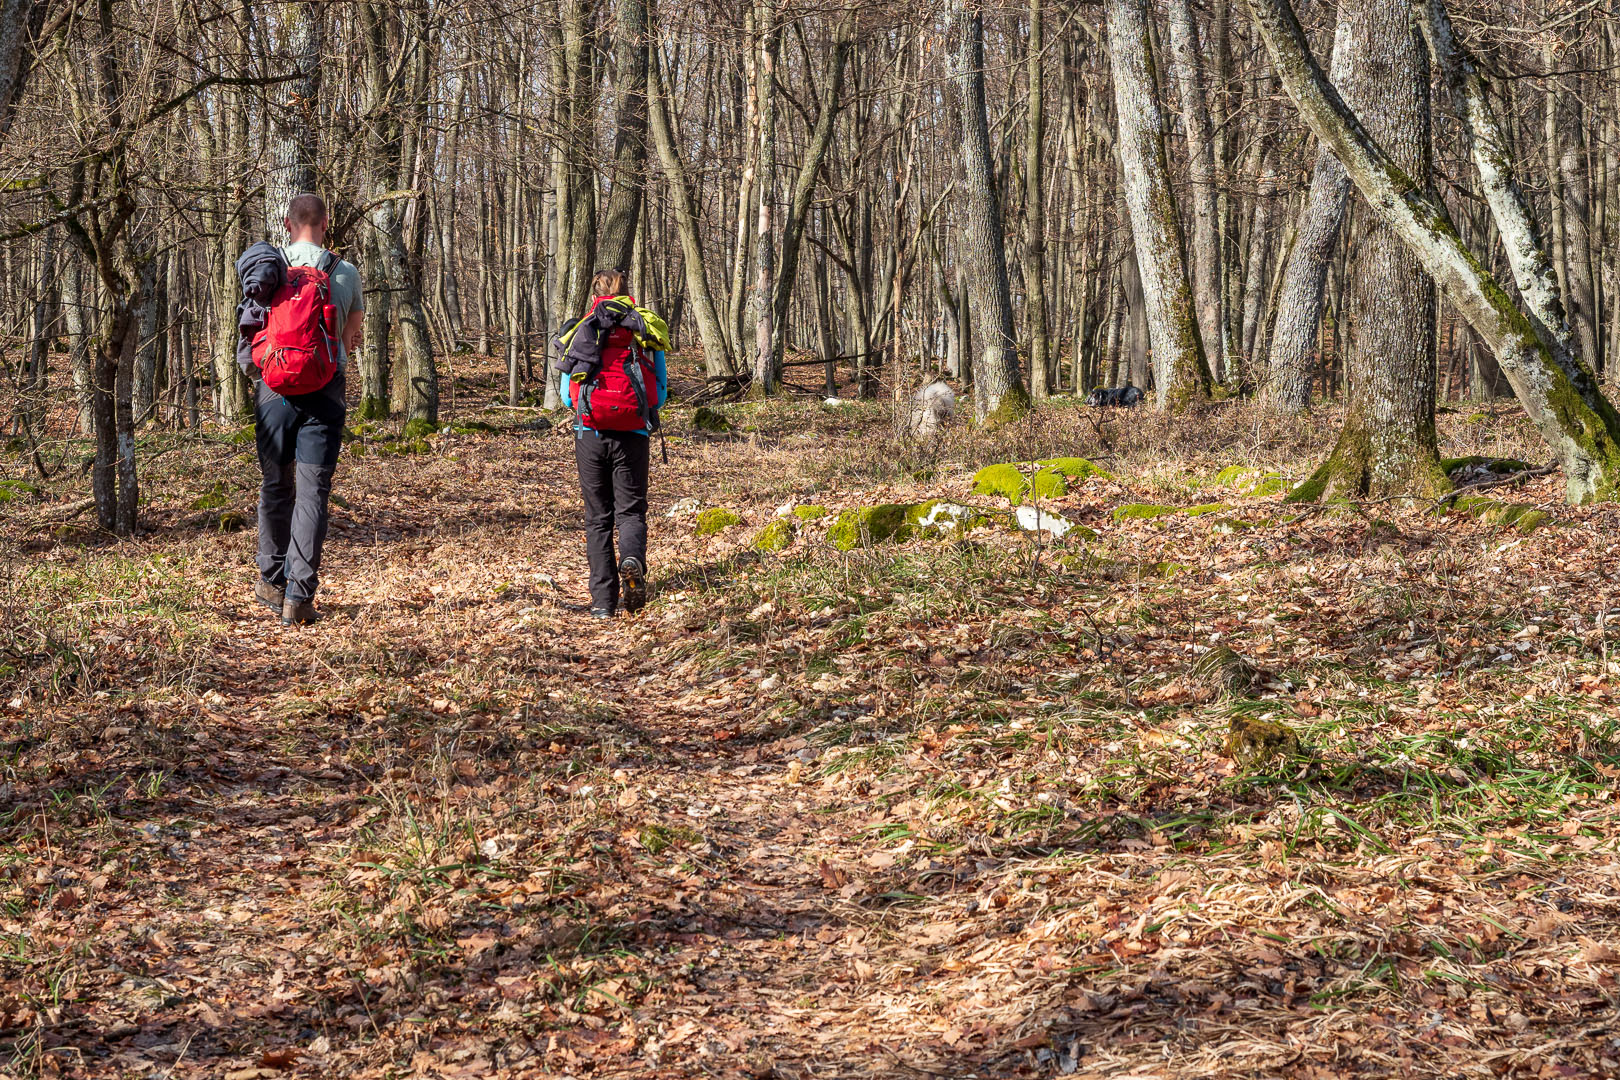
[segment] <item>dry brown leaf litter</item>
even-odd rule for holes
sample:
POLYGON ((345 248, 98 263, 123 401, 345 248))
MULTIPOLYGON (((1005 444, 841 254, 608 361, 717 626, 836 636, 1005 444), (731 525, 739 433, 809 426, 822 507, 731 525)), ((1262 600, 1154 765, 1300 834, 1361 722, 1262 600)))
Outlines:
MULTIPOLYGON (((1523 536, 1395 505, 1309 515, 1207 486, 1240 452, 1284 470, 1309 464, 1312 439, 1225 416, 1170 437, 1145 415, 1116 425, 1105 448, 1088 425, 1059 414, 1007 435, 1006 451, 1105 455, 1122 480, 1085 482, 1054 508, 1100 532, 1096 543, 1042 544, 988 529, 961 547, 925 543, 840 555, 817 545, 814 525, 782 557, 752 555, 746 541, 788 500, 842 506, 968 494, 975 445, 963 435, 932 453, 888 442, 880 415, 769 409, 742 439, 677 440, 652 500, 656 602, 642 617, 606 627, 583 618, 583 562, 566 433, 445 436, 432 456, 344 458, 324 596, 332 618, 311 632, 283 632, 250 601, 250 537, 203 533, 184 507, 219 477, 251 505, 251 463, 213 448, 178 448, 151 477, 150 532, 125 545, 7 525, 4 910, 0 910, 0 1037, 10 1073, 93 1077, 468 1076, 1601 1076, 1619 1073, 1615 703, 1606 674, 1617 511, 1558 507, 1555 478, 1502 496, 1555 509, 1560 525, 1523 536), (1310 756, 1246 777, 1221 752, 1232 710, 1286 718, 1303 732, 1310 756), (1189 675, 1211 643, 1230 644, 1261 672, 1253 695, 1233 702, 1189 675), (1255 527, 1220 533, 1196 517, 1113 523, 1121 502, 1219 502, 1255 527), (701 541, 669 507, 688 495, 742 512, 746 524, 701 541)), ((1507 421, 1447 431, 1466 451, 1529 452, 1507 421)))

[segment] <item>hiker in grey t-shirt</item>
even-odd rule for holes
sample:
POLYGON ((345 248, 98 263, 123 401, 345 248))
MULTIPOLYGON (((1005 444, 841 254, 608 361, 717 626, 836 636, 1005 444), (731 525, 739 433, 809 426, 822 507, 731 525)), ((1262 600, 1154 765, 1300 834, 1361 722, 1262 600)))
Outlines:
POLYGON ((335 332, 335 374, 325 386, 308 393, 278 394, 260 378, 255 385, 255 434, 262 475, 258 523, 258 580, 254 592, 257 599, 279 613, 284 624, 308 624, 320 617, 314 605, 322 550, 329 522, 329 499, 346 417, 345 388, 348 353, 360 344, 365 303, 358 270, 323 247, 328 227, 327 207, 317 195, 301 194, 289 201, 285 225, 292 242, 279 252, 266 244, 255 245, 237 264, 247 298, 263 301, 256 308, 246 300, 239 312, 239 324, 246 339, 269 323, 269 300, 259 294, 274 287, 287 268, 314 267, 327 273, 327 301, 333 310, 328 332, 335 332))

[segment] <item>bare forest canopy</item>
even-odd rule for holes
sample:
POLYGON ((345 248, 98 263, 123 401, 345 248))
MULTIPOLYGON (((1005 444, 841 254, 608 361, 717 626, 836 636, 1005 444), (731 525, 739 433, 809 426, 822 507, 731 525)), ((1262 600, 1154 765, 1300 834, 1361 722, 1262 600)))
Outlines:
POLYGON ((1620 357, 1620 153, 1616 21, 1599 5, 1554 1, 1452 4, 1257 0, 882 4, 564 0, 550 4, 7 0, 0 7, 0 323, 11 435, 29 469, 46 476, 67 465, 75 437, 95 440, 90 492, 102 527, 125 534, 136 526, 139 432, 242 422, 252 388, 233 362, 236 254, 256 238, 278 239, 286 199, 311 188, 332 205, 331 244, 363 268, 370 308, 352 394, 363 416, 437 425, 440 371, 460 352, 505 352, 508 404, 558 405, 545 371, 548 336, 581 306, 594 268, 623 267, 637 296, 665 313, 682 356, 702 366, 711 394, 900 394, 936 375, 968 385, 978 419, 1007 420, 1046 395, 1136 384, 1165 409, 1245 395, 1287 412, 1339 398, 1350 408, 1342 440, 1301 498, 1443 492, 1434 439, 1434 401, 1517 395, 1548 445, 1574 501, 1612 497, 1620 477, 1620 421, 1599 388, 1620 357))

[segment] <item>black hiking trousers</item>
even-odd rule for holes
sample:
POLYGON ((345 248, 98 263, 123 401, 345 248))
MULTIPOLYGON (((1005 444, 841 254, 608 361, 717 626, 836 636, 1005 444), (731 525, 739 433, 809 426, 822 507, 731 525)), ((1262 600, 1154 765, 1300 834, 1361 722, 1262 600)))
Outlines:
POLYGON ((314 393, 284 397, 268 389, 262 381, 256 383, 255 433, 262 478, 258 518, 258 566, 263 580, 283 590, 288 601, 302 602, 314 599, 323 545, 328 530, 331 483, 341 448, 346 411, 344 374, 340 371, 326 387, 314 393))
POLYGON ((584 428, 576 430, 576 460, 585 510, 585 524, 592 607, 617 610, 620 586, 618 567, 620 560, 635 557, 646 570, 646 523, 650 436, 631 432, 599 432, 584 428), (618 549, 616 558, 614 534, 617 527, 618 549))

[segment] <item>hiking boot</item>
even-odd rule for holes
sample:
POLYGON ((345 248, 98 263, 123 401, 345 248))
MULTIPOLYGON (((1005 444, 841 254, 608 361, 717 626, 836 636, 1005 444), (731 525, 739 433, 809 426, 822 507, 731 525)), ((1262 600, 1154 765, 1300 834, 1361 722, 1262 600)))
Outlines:
POLYGON ((643 607, 647 599, 646 570, 641 561, 633 556, 622 559, 618 569, 621 586, 621 605, 627 613, 635 613, 643 607))
POLYGON ((591 618, 600 619, 610 619, 614 617, 615 613, 614 608, 602 607, 594 607, 590 609, 591 618))
POLYGON ((254 596, 258 601, 279 614, 283 609, 286 603, 283 590, 276 587, 261 577, 257 582, 254 589, 254 596))
POLYGON ((285 603, 282 610, 282 621, 284 625, 309 625, 319 620, 322 616, 315 607, 312 600, 298 601, 288 599, 285 603))

